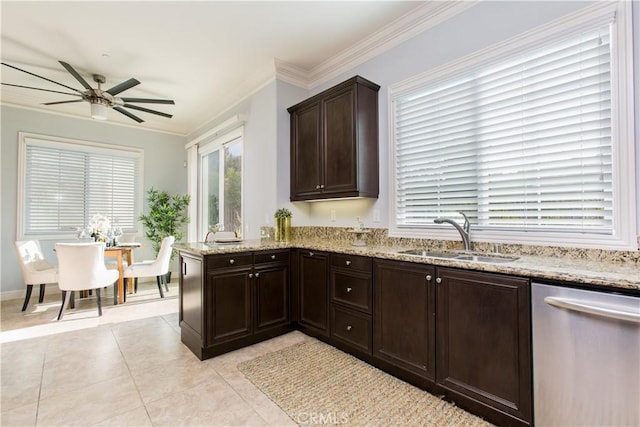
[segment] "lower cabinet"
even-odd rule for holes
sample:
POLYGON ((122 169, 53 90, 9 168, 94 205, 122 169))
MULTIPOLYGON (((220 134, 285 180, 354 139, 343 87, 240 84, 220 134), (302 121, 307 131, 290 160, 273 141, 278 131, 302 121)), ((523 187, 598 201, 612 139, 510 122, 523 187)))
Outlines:
POLYGON ((289 318, 289 250, 283 251, 266 251, 258 253, 242 253, 211 255, 206 255, 200 258, 186 254, 180 254, 184 269, 181 273, 181 339, 201 359, 205 359, 267 339, 292 330, 289 318), (199 297, 200 311, 191 307, 199 297), (195 274, 190 272, 199 267, 200 279, 196 279, 195 274))
POLYGON ((329 254, 323 252, 300 250, 298 254, 299 262, 298 272, 299 312, 299 323, 302 329, 316 336, 329 337, 329 291, 328 287, 329 263, 329 254))
POLYGON ((357 355, 362 354, 369 357, 372 353, 372 259, 368 257, 340 254, 333 253, 331 257, 330 276, 330 337, 340 347, 357 355))
POLYGON ((489 273, 447 268, 437 268, 437 341, 436 380, 438 384, 447 389, 460 406, 465 407, 500 425, 526 425, 532 422, 532 382, 529 281, 525 279, 489 273))
POLYGON ((435 379, 435 308, 434 267, 406 262, 375 260, 374 265, 374 331, 373 352, 374 358, 385 363, 398 370, 430 380, 435 379))

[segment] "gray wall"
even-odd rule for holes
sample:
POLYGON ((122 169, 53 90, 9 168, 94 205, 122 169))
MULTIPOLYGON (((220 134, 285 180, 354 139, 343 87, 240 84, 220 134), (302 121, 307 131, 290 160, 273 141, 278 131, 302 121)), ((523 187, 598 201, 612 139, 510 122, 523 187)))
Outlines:
MULTIPOLYGON (((186 193, 186 170, 183 165, 186 160, 186 153, 184 149, 184 137, 90 120, 81 119, 17 108, 4 105, 1 109, 1 178, 0 182, 1 188, 0 209, 2 213, 0 220, 0 297, 16 296, 16 292, 24 293, 24 285, 21 271, 13 247, 17 234, 16 216, 17 210, 18 132, 29 132, 53 136, 141 148, 144 149, 144 173, 143 190, 153 187, 173 193, 186 193)), ((138 239, 146 246, 135 251, 135 260, 150 259, 154 258, 154 254, 148 243, 142 236, 138 239)), ((55 257, 52 250, 54 242, 41 240, 43 251, 55 264, 55 257)))

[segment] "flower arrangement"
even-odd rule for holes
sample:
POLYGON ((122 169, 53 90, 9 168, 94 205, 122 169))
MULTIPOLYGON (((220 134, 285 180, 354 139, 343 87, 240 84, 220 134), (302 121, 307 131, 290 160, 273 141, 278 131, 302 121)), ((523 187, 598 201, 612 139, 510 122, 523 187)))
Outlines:
POLYGON ((274 215, 275 221, 275 241, 280 242, 289 242, 291 233, 291 211, 285 208, 277 209, 274 215))
POLYGON ((111 224, 109 219, 105 216, 101 214, 95 214, 91 218, 87 227, 87 233, 96 241, 108 241, 108 235, 111 230, 111 224))

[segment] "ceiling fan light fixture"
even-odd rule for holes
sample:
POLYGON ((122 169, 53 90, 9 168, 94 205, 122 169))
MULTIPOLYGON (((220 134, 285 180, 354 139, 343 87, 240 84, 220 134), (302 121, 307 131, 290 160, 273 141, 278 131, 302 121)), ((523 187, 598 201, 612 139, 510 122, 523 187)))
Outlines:
POLYGON ((107 111, 108 109, 106 105, 100 102, 91 102, 90 107, 91 105, 91 117, 96 120, 107 120, 107 111))

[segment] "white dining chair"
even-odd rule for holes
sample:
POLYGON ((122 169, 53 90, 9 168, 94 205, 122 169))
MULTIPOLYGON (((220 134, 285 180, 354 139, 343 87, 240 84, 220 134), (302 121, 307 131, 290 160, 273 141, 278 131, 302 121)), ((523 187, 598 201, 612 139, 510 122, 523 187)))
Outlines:
POLYGON ((63 302, 58 316, 58 320, 62 319, 65 309, 71 298, 72 292, 84 290, 95 289, 99 317, 102 315, 101 297, 100 292, 101 288, 114 284, 114 294, 117 288, 116 282, 119 277, 119 271, 107 269, 104 260, 104 252, 105 244, 101 242, 93 242, 89 243, 59 243, 54 246, 58 260, 58 286, 63 293, 63 302))
MULTIPOLYGON (((156 277, 157 284, 161 298, 165 298, 162 287, 164 285, 168 291, 167 276, 169 269, 170 259, 171 261, 172 246, 175 241, 175 236, 168 236, 163 239, 157 256, 155 260, 144 261, 140 262, 135 262, 128 266, 124 270, 124 277, 127 281, 133 279, 137 279, 140 277, 156 277)), ((134 290, 137 292, 137 282, 134 290)))
POLYGON ((18 259, 20 263, 26 288, 26 292, 22 310, 25 311, 28 305, 33 289, 33 285, 40 284, 39 297, 39 303, 43 302, 45 294, 45 288, 47 283, 57 283, 57 271, 56 267, 47 261, 44 257, 38 240, 15 241, 15 248, 18 259))

